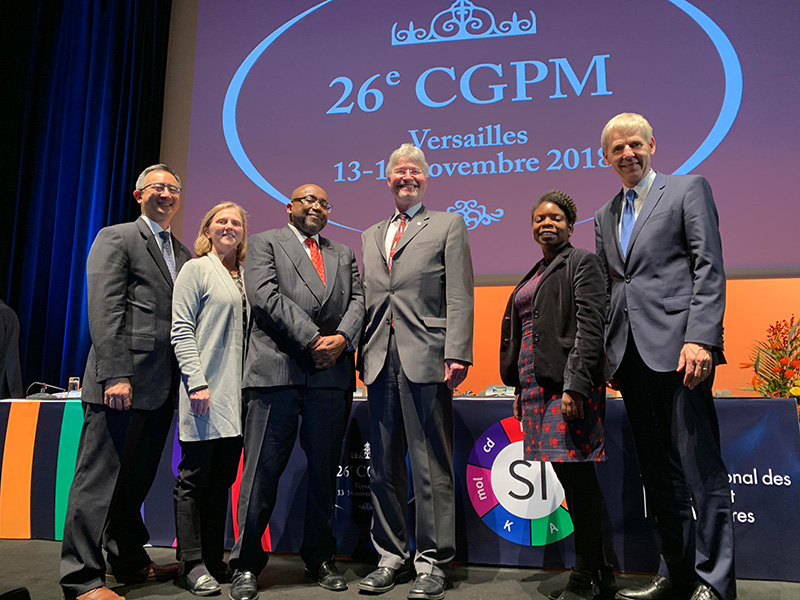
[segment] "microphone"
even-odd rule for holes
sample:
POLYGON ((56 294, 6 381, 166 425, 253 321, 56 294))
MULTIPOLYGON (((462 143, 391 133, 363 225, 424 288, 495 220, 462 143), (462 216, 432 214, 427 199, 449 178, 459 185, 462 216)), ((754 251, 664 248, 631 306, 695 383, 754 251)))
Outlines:
POLYGON ((47 392, 48 389, 58 390, 62 392, 67 391, 63 388, 42 382, 33 382, 28 387, 26 391, 26 398, 29 399, 52 400, 57 398, 52 394, 47 392), (30 389, 37 385, 40 386, 40 391, 34 394, 30 394, 30 389))

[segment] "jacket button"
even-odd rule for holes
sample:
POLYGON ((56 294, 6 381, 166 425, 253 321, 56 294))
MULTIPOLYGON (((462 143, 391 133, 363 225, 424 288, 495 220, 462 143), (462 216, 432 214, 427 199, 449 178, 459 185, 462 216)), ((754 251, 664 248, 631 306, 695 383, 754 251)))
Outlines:
POLYGON ((534 342, 538 342, 539 340, 539 334, 537 333, 538 334, 534 334, 533 339, 534 342))
POLYGON ((627 307, 623 309, 623 311, 626 315, 628 313, 628 309, 627 307))
POLYGON ((625 279, 626 283, 630 283, 631 282, 631 278, 630 276, 626 276, 625 279))
POLYGON ((534 310, 533 313, 532 312, 534 318, 538 318, 539 316, 539 312, 538 310, 534 310))

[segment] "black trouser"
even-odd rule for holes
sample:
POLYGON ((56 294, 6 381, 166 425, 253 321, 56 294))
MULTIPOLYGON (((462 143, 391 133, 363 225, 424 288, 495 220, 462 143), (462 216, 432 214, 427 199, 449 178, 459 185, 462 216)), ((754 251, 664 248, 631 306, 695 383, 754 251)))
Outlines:
POLYGON ((617 374, 633 435, 648 505, 654 517, 661 539, 661 564, 658 572, 681 587, 692 588, 698 578, 713 589, 724 600, 735 598, 734 545, 730 487, 727 470, 721 457, 719 429, 712 391, 713 374, 692 390, 683 385, 683 372, 654 372, 642 360, 632 336, 629 336, 626 352, 617 374))
POLYGON ((260 542, 276 503, 279 480, 286 467, 298 434, 298 424, 302 415, 299 431, 301 445, 307 457, 307 486, 304 534, 300 554, 307 566, 312 569, 336 556, 336 541, 333 533, 336 487, 336 477, 349 410, 351 394, 346 390, 289 386, 269 388, 250 388, 243 390, 247 408, 244 435, 244 461, 237 512, 239 535, 230 556, 231 568, 259 574, 269 559, 260 542))
POLYGON ((151 411, 135 409, 124 411, 112 409, 104 405, 84 403, 84 420, 78 451, 75 474, 70 491, 61 555, 61 582, 66 598, 70 599, 105 584, 106 562, 101 549, 106 548, 108 562, 115 575, 129 574, 147 566, 151 561, 143 546, 149 541, 149 534, 142 518, 140 510, 155 477, 174 412, 172 402, 168 401, 159 408, 151 411))
POLYGON ((568 507, 574 527, 575 571, 593 572, 605 564, 601 540, 603 505, 602 495, 596 474, 594 462, 550 462, 565 492, 568 507))
POLYGON ((223 571, 224 536, 229 489, 236 479, 242 448, 242 436, 190 442, 181 441, 182 455, 174 492, 174 504, 177 535, 177 558, 185 562, 202 561, 210 571, 223 571))

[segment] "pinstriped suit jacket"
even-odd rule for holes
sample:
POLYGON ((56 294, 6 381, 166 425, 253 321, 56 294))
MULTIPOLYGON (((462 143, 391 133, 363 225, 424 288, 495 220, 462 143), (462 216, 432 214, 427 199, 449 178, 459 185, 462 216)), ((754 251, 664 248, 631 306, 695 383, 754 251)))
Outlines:
POLYGON ((283 228, 266 231, 250 237, 248 241, 248 254, 245 266, 245 285, 251 313, 243 387, 270 387, 292 385, 350 390, 355 386, 353 352, 343 352, 334 366, 324 370, 317 370, 306 347, 318 330, 321 335, 330 335, 338 331, 346 332, 355 348, 360 341, 365 312, 362 286, 354 253, 350 248, 320 236, 319 248, 322 253, 326 276, 326 286, 322 282, 302 244, 288 225, 283 228))
MULTIPOLYGON (((148 224, 140 217, 136 221, 103 228, 93 242, 87 262, 88 315, 92 344, 87 361, 81 398, 86 403, 103 404, 103 382, 110 378, 129 377, 132 385, 132 409, 156 410, 168 400, 174 401, 178 374, 177 363, 170 343, 172 280, 159 245, 148 224)), ((187 248, 172 235, 172 245, 178 271, 191 256, 187 248)))

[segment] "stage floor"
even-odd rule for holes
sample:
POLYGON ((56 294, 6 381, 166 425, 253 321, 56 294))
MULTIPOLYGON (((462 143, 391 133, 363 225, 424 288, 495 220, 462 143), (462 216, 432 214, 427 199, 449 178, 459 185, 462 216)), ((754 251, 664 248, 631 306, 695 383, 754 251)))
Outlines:
MULTIPOLYGON (((546 598, 551 590, 563 587, 568 577, 568 571, 554 570, 457 565, 452 572, 446 598, 450 600, 538 600, 546 598)), ((0 587, 26 586, 33 600, 57 600, 61 595, 58 579, 60 542, 36 540, 0 540, 0 587)), ((349 589, 341 594, 325 591, 304 578, 302 560, 296 555, 281 554, 274 556, 259 578, 262 599, 275 598, 305 600, 343 600, 367 597, 358 593, 357 581, 372 570, 372 565, 349 561, 339 561, 339 566, 349 583, 349 589)), ((793 600, 800 597, 800 583, 739 580, 738 585, 738 600, 793 600)), ((122 587, 117 592, 130 600, 158 598, 162 599, 189 600, 196 597, 172 583, 157 583, 122 587)), ((158 562, 174 562, 174 548, 151 548, 151 557, 158 562)), ((381 596, 381 600, 400 600, 405 598, 412 584, 406 583, 381 596)), ((619 580, 625 585, 634 585, 647 581, 649 576, 621 575, 619 580)), ((223 584, 223 594, 217 598, 227 599, 229 586, 223 584)))

